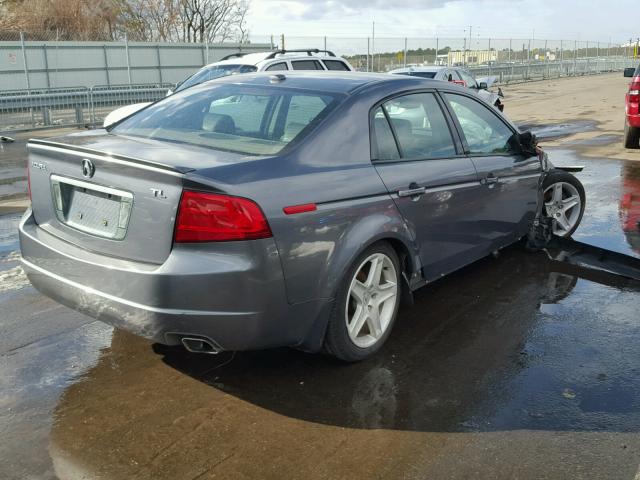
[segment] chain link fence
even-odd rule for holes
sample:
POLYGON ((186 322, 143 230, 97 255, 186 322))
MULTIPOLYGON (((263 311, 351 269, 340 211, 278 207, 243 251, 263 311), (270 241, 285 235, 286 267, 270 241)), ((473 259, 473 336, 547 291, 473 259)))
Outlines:
POLYGON ((359 71, 387 72, 393 69, 408 66, 439 65, 464 66, 478 77, 496 76, 501 84, 616 71, 637 64, 638 44, 631 42, 622 45, 609 42, 535 39, 502 39, 471 37, 447 38, 327 37, 252 36, 247 44, 162 43, 118 41, 114 42, 58 41, 55 32, 28 34, 18 32, 0 32, 0 132, 60 126, 99 126, 107 113, 120 106, 135 103, 156 101, 165 96, 169 89, 205 64, 217 61, 225 55, 241 51, 250 52, 280 49, 312 49, 329 50, 345 58, 359 71))

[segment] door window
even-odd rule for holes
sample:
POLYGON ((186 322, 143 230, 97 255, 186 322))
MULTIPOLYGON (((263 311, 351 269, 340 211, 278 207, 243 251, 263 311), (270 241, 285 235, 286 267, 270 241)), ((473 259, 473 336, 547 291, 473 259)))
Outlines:
MULTIPOLYGON (((387 102, 383 106, 390 120, 393 133, 400 148, 400 155, 402 159, 410 160, 419 159, 433 159, 450 157, 456 155, 455 145, 445 117, 434 95, 430 93, 420 93, 407 95, 395 98, 387 102)), ((373 122, 382 125, 378 111, 373 122)), ((385 147, 382 151, 392 151, 393 149, 385 147)), ((390 145, 387 139, 385 144, 390 145)))
POLYGON ((324 70, 319 61, 315 60, 300 60, 298 61, 291 61, 293 70, 324 70))
POLYGON ((511 144, 513 131, 489 109, 478 101, 466 96, 455 94, 445 93, 445 97, 458 120, 464 134, 470 154, 475 155, 508 154, 515 153, 511 144))

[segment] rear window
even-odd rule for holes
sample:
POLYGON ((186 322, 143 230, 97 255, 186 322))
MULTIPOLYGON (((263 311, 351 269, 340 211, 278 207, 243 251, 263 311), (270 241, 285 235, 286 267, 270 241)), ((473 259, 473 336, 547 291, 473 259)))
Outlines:
POLYGON ((323 60, 325 65, 326 66, 328 70, 339 71, 350 71, 350 70, 347 65, 343 62, 338 60, 323 60))
POLYGON ((109 130, 111 133, 207 147, 216 149, 256 155, 269 155, 277 153, 290 143, 301 138, 334 108, 341 96, 320 92, 310 92, 279 87, 256 87, 225 84, 200 86, 173 95, 133 115, 109 130))

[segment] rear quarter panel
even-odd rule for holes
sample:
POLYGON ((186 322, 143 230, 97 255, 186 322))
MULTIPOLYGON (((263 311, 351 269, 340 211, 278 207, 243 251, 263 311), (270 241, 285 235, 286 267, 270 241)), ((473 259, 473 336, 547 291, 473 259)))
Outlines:
POLYGON ((369 126, 368 120, 369 108, 375 101, 354 96, 329 115, 299 146, 283 156, 264 159, 256 162, 239 173, 237 169, 216 169, 210 173, 203 171, 187 176, 198 182, 207 182, 206 177, 212 178, 216 188, 256 200, 266 215, 275 238, 285 277, 288 303, 298 303, 320 298, 333 298, 338 283, 346 270, 361 251, 378 239, 393 238, 402 243, 410 254, 410 261, 418 261, 412 235, 370 161, 369 126), (283 207, 315 202, 318 207, 316 211, 285 216, 283 207))

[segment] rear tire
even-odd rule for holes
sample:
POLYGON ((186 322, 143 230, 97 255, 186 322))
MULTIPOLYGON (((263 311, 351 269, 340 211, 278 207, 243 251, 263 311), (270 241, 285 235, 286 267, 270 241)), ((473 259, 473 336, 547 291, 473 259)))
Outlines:
POLYGON ((381 348, 389 336, 395 322, 400 302, 402 274, 398 257, 394 249, 387 242, 379 242, 369 247, 354 261, 345 274, 338 287, 334 306, 328 324, 323 347, 325 353, 335 358, 348 362, 361 361, 371 356, 381 348))
POLYGON ((624 135, 623 144, 625 148, 632 149, 636 149, 640 148, 640 128, 634 127, 629 126, 627 122, 625 121, 624 135))

